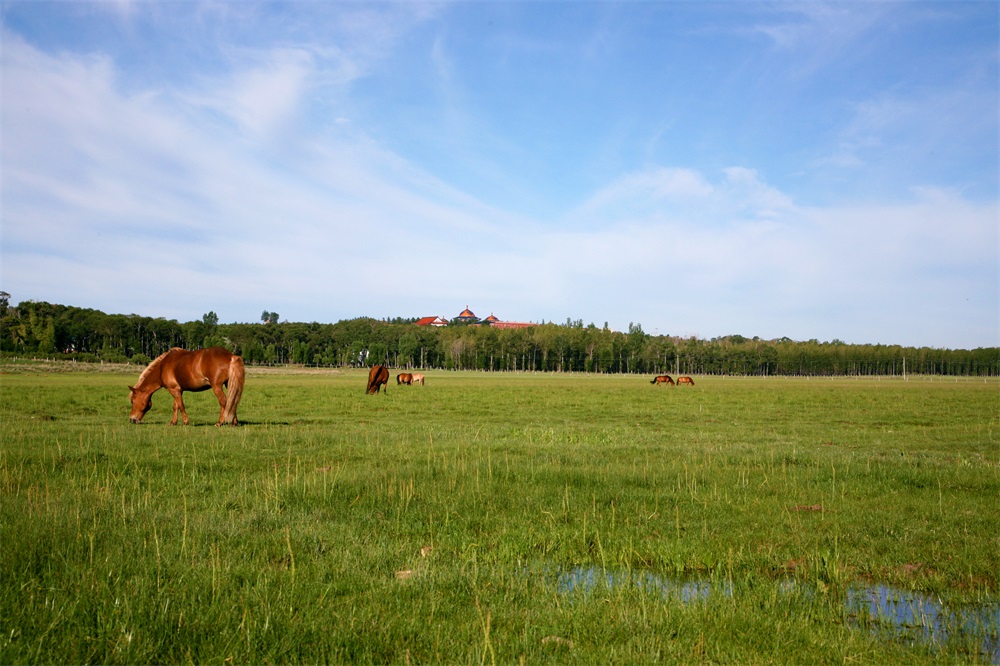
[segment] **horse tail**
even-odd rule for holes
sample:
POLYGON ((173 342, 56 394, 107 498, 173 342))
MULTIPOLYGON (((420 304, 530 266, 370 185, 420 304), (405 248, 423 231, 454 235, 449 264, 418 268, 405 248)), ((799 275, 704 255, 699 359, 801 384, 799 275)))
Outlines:
POLYGON ((224 412, 222 422, 231 425, 236 425, 237 422, 236 411, 242 395, 245 377, 245 367, 242 358, 237 355, 233 355, 229 364, 228 391, 227 401, 224 412))

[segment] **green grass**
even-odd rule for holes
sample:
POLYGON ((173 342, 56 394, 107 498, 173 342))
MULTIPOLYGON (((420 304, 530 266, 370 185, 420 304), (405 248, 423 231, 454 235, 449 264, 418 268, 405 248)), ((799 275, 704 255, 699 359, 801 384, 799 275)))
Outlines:
POLYGON ((997 603, 1000 560, 999 384, 994 380, 873 380, 696 378, 696 387, 651 387, 647 377, 429 372, 426 387, 389 387, 388 395, 366 396, 364 373, 249 372, 238 428, 214 428, 218 407, 211 393, 184 394, 192 426, 169 427, 170 397, 160 391, 142 427, 128 424, 128 385, 139 373, 46 373, 9 365, 0 379, 0 663, 283 662, 503 663, 690 662, 981 661, 976 637, 959 636, 941 645, 906 642, 852 621, 843 604, 849 586, 875 582, 934 595, 953 605, 997 603), (589 570, 629 576, 703 580, 717 592, 687 603, 650 586, 600 583, 567 590, 558 573, 589 570))

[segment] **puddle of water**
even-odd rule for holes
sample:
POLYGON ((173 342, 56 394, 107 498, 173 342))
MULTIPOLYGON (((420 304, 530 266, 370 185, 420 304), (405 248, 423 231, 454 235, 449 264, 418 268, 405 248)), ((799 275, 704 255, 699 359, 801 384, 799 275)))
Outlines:
MULTIPOLYGON (((983 604, 954 609, 949 608, 939 599, 882 585, 850 587, 846 592, 845 611, 849 624, 855 628, 870 627, 873 631, 882 632, 890 639, 941 645, 951 638, 968 640, 979 645, 981 658, 1000 665, 1000 604, 983 604)), ((600 587, 610 589, 627 587, 656 591, 685 603, 703 602, 716 593, 730 598, 734 593, 731 583, 664 578, 648 572, 609 571, 596 568, 578 568, 570 570, 560 570, 553 575, 556 587, 561 593, 587 592, 600 587)), ((792 579, 776 582, 781 593, 790 593, 797 590, 814 595, 814 589, 792 579)))
POLYGON ((952 609, 933 597, 911 592, 903 591, 882 585, 848 589, 845 607, 854 626, 859 626, 858 616, 863 613, 878 624, 873 630, 884 628, 894 637, 912 641, 936 644, 944 643, 950 638, 972 637, 980 644, 980 655, 994 664, 1000 664, 1000 604, 984 604, 952 609))
MULTIPOLYGON (((611 589, 629 586, 647 590, 660 591, 667 595, 687 603, 706 600, 717 589, 715 584, 700 580, 678 580, 666 579, 647 572, 618 572, 592 568, 580 568, 567 571, 560 571, 555 578, 556 586, 559 591, 565 593, 580 591, 586 592, 601 586, 611 589)), ((723 591, 727 596, 732 594, 731 586, 726 584, 723 591)))

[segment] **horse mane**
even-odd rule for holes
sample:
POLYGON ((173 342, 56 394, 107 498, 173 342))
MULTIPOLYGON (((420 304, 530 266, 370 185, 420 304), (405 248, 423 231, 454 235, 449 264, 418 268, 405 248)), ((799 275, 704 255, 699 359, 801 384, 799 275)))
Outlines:
POLYGON ((156 358, 143 370, 135 384, 136 387, 141 387, 150 375, 156 370, 158 370, 164 359, 168 355, 179 348, 174 347, 160 355, 156 358))

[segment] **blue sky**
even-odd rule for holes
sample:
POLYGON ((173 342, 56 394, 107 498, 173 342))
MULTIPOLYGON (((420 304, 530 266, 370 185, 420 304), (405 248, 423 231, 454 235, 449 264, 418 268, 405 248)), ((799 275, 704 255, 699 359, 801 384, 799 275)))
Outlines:
POLYGON ((638 322, 646 332, 707 338, 728 334, 956 348, 1000 346, 1000 4, 993 2, 465 2, 451 3, 49 2, 0 2, 2 85, 2 246, 0 286, 14 301, 37 300, 188 321, 214 310, 222 322, 259 321, 262 310, 277 311, 283 320, 331 322, 353 317, 454 316, 467 305, 478 315, 517 321, 581 321, 623 330, 638 322))

